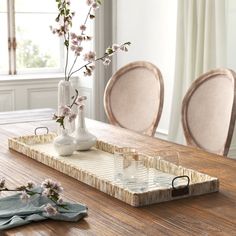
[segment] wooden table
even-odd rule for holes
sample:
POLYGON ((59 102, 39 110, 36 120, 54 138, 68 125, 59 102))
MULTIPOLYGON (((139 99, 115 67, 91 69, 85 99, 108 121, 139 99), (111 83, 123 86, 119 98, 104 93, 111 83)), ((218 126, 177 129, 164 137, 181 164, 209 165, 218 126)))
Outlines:
POLYGON ((54 121, 48 121, 4 124, 0 125, 0 177, 5 176, 8 184, 12 187, 25 183, 29 180, 39 183, 48 178, 59 180, 64 188, 64 198, 69 201, 75 201, 84 203, 89 207, 88 217, 76 223, 61 222, 48 220, 43 222, 35 223, 5 231, 3 235, 60 235, 64 236, 71 235, 181 235, 236 235, 236 161, 234 160, 211 154, 197 149, 179 145, 153 138, 140 135, 130 131, 92 120, 87 120, 87 125, 90 131, 96 135, 99 139, 119 145, 132 146, 145 153, 151 154, 161 149, 177 150, 180 154, 180 164, 187 167, 218 177, 220 180, 220 192, 201 196, 167 202, 139 208, 132 207, 122 202, 65 175, 14 151, 8 150, 7 138, 22 135, 33 134, 35 128, 39 126, 48 126, 51 131, 55 131, 56 126, 54 121))

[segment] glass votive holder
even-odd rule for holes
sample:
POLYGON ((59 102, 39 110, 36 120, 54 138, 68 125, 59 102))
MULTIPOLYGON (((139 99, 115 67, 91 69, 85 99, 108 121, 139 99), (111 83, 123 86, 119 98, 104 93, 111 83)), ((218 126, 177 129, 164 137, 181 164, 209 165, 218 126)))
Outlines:
POLYGON ((118 148, 114 153, 114 180, 117 182, 122 182, 123 180, 123 175, 124 157, 124 153, 128 153, 135 152, 135 149, 127 147, 121 147, 123 148, 118 148))
POLYGON ((145 160, 141 158, 140 157, 136 150, 132 148, 124 148, 121 152, 117 153, 115 153, 115 179, 121 181, 123 185, 123 187, 127 188, 132 191, 137 192, 143 191, 148 187, 149 169, 145 164, 145 160))
POLYGON ((154 183, 160 187, 170 187, 172 182, 172 180, 174 177, 174 170, 179 167, 180 162, 179 159, 179 152, 172 150, 161 150, 157 152, 156 151, 155 156, 160 160, 164 160, 165 162, 166 163, 162 163, 160 167, 161 168, 161 172, 160 170, 156 170, 153 181, 154 181, 154 183), (174 164, 171 167, 169 164, 168 163, 174 164), (170 173, 170 167, 172 171, 170 173))
POLYGON ((156 158, 157 156, 160 160, 164 160, 171 163, 177 165, 175 166, 179 166, 180 162, 179 157, 179 153, 178 151, 170 150, 161 150, 155 153, 156 158))

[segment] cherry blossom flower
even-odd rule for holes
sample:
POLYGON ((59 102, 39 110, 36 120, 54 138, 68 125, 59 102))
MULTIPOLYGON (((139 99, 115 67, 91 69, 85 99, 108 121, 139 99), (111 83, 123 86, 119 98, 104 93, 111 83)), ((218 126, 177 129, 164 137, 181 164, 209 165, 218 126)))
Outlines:
POLYGON ((41 185, 42 188, 52 188, 54 185, 54 181, 51 180, 51 179, 47 179, 43 181, 41 185))
POLYGON ((34 188, 35 187, 35 183, 31 181, 30 180, 27 184, 27 188, 30 189, 34 188))
POLYGON ((81 42, 85 39, 84 38, 82 35, 78 35, 80 36, 77 36, 77 40, 81 42))
POLYGON ((119 48, 123 51, 126 51, 127 53, 128 49, 125 45, 123 45, 119 48))
POLYGON ((95 59, 96 53, 91 51, 87 52, 89 53, 84 54, 84 60, 90 62, 95 61, 95 59))
POLYGON ((103 60, 103 64, 106 66, 108 66, 110 64, 111 60, 112 59, 106 58, 103 60))
POLYGON ((77 46, 79 43, 77 39, 75 39, 71 41, 74 46, 77 46))
POLYGON ((92 4, 92 8, 95 10, 99 8, 99 4, 97 2, 93 2, 92 4))
POLYGON ((54 189, 52 190, 58 193, 60 193, 64 190, 63 189, 60 183, 58 182, 54 182, 54 185, 52 189, 54 189))
POLYGON ((120 45, 118 44, 113 44, 112 46, 112 50, 115 51, 117 51, 120 47, 120 45))
POLYGON ((72 45, 71 48, 72 51, 74 51, 78 48, 74 45, 72 45))
POLYGON ((87 30, 86 29, 86 26, 84 24, 80 26, 80 30, 83 31, 87 30))
POLYGON ((85 105, 84 104, 80 104, 78 107, 79 110, 83 110, 85 105))
POLYGON ((49 188, 45 188, 42 192, 42 196, 48 197, 50 194, 50 189, 49 188))
POLYGON ((77 116, 75 113, 71 113, 73 114, 70 114, 68 118, 69 122, 71 122, 76 119, 76 115, 77 116))
POLYGON ((77 48, 76 46, 75 53, 75 54, 79 56, 83 49, 83 47, 79 46, 77 48))
POLYGON ((66 105, 65 106, 61 106, 61 110, 62 116, 65 116, 70 115, 71 111, 71 108, 66 105))
POLYGON ((77 35, 76 34, 72 32, 70 35, 72 40, 77 38, 77 35))
POLYGON ((76 101, 77 106, 78 104, 78 109, 81 110, 83 110, 85 105, 83 102, 88 99, 87 98, 86 96, 79 96, 76 101))
POLYGON ((92 75, 92 71, 90 70, 85 70, 84 72, 84 76, 91 76, 92 75))
POLYGON ((87 100, 87 97, 85 96, 79 96, 76 101, 76 104, 79 105, 82 101, 87 100))
POLYGON ((44 207, 45 212, 50 216, 54 216, 58 214, 58 212, 56 208, 54 207, 49 203, 44 207))
POLYGON ((59 197, 58 201, 57 199, 57 203, 60 205, 64 203, 62 202, 64 202, 62 197, 59 197))
POLYGON ((23 202, 27 202, 29 199, 30 197, 29 193, 28 195, 26 191, 22 191, 21 194, 20 198, 23 202))
POLYGON ((93 1, 94 0, 86 0, 86 2, 88 6, 92 5, 93 1))

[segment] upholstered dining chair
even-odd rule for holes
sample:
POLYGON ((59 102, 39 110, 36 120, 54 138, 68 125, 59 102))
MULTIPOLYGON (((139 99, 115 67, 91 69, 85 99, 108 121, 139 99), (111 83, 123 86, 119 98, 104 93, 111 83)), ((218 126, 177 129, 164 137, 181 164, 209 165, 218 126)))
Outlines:
POLYGON ((182 124, 187 144, 201 148, 207 151, 221 155, 227 156, 233 134, 236 116, 236 76, 235 72, 229 69, 216 69, 204 74, 194 81, 184 97, 182 104, 182 124))
POLYGON ((153 136, 159 122, 161 115, 163 106, 164 94, 164 85, 161 72, 156 66, 149 62, 143 61, 137 61, 128 64, 118 70, 109 80, 105 89, 104 96, 104 106, 108 119, 111 124, 132 130, 146 135, 153 136))

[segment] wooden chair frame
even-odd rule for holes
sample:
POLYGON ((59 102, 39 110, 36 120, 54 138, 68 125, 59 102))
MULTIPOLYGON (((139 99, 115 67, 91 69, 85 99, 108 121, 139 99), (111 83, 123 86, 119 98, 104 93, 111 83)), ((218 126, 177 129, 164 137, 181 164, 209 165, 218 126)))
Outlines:
POLYGON ((206 81, 213 78, 214 77, 220 75, 224 75, 228 77, 232 82, 234 87, 233 86, 234 92, 234 97, 232 107, 228 133, 222 152, 217 154, 227 156, 230 146, 232 139, 233 134, 235 125, 236 113, 236 73, 233 71, 229 69, 219 68, 221 69, 215 69, 208 72, 202 75, 192 83, 183 100, 182 105, 182 123, 183 129, 187 144, 193 146, 202 148, 200 144, 195 140, 190 130, 187 119, 187 114, 189 102, 191 98, 194 93, 198 88, 201 85, 206 81))
POLYGON ((118 122, 112 111, 109 98, 113 87, 117 80, 119 80, 120 76, 128 72, 128 71, 143 67, 151 71, 154 75, 160 86, 160 99, 158 112, 153 119, 152 123, 148 129, 143 132, 143 134, 151 136, 153 136, 157 127, 162 113, 164 98, 164 85, 161 72, 160 71, 156 66, 149 62, 143 61, 137 61, 128 64, 125 66, 119 69, 111 78, 108 82, 104 93, 104 109, 109 121, 111 124, 125 128, 118 122))

